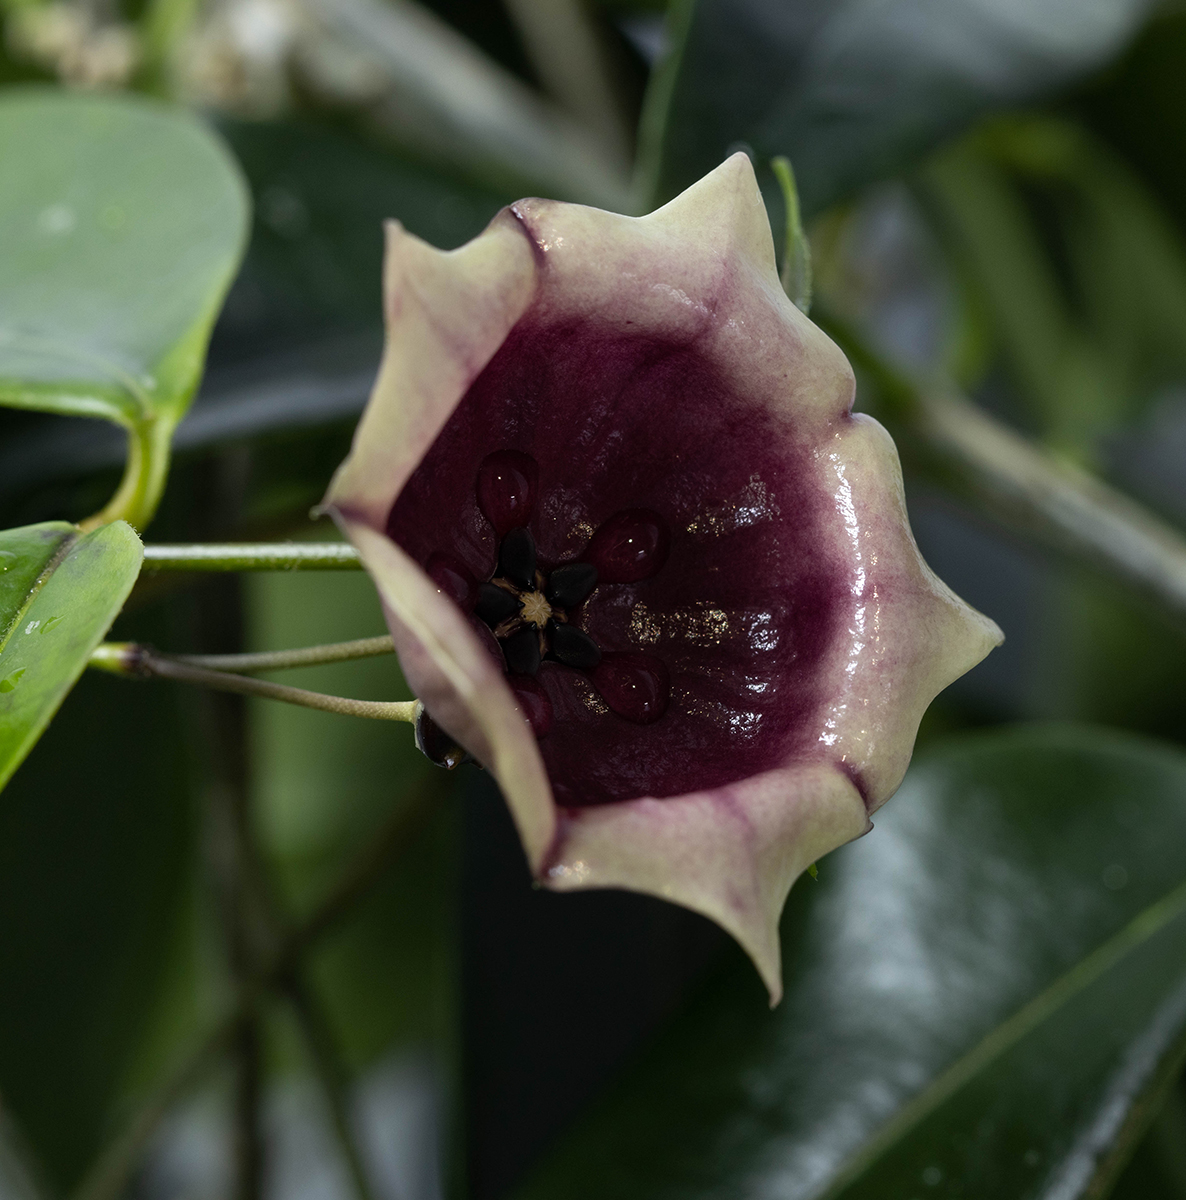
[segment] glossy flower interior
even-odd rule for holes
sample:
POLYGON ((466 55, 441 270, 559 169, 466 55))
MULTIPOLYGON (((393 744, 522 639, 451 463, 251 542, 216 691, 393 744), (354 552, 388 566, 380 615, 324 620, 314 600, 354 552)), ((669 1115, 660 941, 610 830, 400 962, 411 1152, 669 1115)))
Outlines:
POLYGON ((547 323, 527 313, 471 385, 394 503, 386 531, 471 618, 471 626, 498 661, 533 728, 557 804, 572 808, 647 796, 666 797, 726 785, 810 753, 818 737, 820 662, 846 613, 852 590, 823 522, 836 520, 835 506, 812 466, 812 451, 787 418, 749 400, 716 371, 692 340, 633 335, 597 322, 547 323))

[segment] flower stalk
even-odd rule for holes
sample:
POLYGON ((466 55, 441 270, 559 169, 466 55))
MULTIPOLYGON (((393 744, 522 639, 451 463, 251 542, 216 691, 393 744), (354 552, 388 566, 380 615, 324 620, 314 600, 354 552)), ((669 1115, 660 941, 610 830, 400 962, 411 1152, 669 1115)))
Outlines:
POLYGON ((145 546, 143 571, 148 572, 221 572, 319 570, 359 570, 362 566, 357 550, 348 543, 331 542, 313 543, 150 544, 145 546))
POLYGON ((157 415, 150 415, 138 419, 127 426, 128 452, 123 476, 116 492, 102 510, 80 523, 82 530, 88 531, 121 519, 127 521, 136 531, 142 531, 149 524, 157 509, 168 477, 174 422, 157 415))
MULTIPOLYGON (((329 695, 195 664, 182 658, 160 654, 148 647, 133 643, 102 643, 92 655, 89 666, 128 678, 166 678, 219 691, 276 700, 321 711, 363 718, 416 723, 418 703, 414 700, 397 702, 369 701, 329 695)), ((281 656, 255 655, 209 656, 226 662, 241 658, 250 659, 247 669, 261 670, 282 669, 274 665, 276 657, 287 656, 286 666, 300 666, 367 656, 357 653, 318 658, 310 656, 310 651, 281 652, 281 656), (259 666, 259 660, 268 658, 274 661, 259 666)), ((390 646, 370 652, 387 653, 390 646)), ((364 639, 368 642, 380 642, 385 639, 364 639)), ((340 651, 345 643, 331 648, 340 651)), ((315 652, 326 648, 314 647, 315 652)))
POLYGON ((168 656, 176 661, 197 667, 243 674, 289 669, 363 659, 394 653, 394 647, 390 634, 376 637, 286 650, 222 655, 174 655, 168 656))

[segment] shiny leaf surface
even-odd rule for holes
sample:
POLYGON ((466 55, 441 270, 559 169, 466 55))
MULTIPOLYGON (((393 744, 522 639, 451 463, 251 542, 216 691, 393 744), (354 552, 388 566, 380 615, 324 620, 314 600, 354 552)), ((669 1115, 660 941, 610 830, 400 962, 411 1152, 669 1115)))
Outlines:
POLYGON ((1025 4, 986 4, 979 0, 840 0, 808 5, 769 0, 681 0, 672 12, 673 50, 654 81, 644 122, 645 171, 657 198, 668 199, 717 164, 735 142, 747 142, 761 159, 787 154, 794 164, 805 212, 810 214, 873 179, 890 175, 983 113, 1045 96, 1101 63, 1127 40, 1150 7, 1148 0, 1034 0, 1025 4))
POLYGON ((1063 1197, 1100 1194, 1147 1120, 1147 1109, 1186 1050, 1186 756, 1136 739, 1071 727, 1037 727, 965 738, 916 766, 869 836, 822 861, 818 881, 798 884, 783 925, 787 998, 773 1014, 764 1012, 758 983, 740 962, 723 973, 535 1177, 521 1197, 775 1198, 1063 1197))
POLYGON ((80 537, 71 527, 58 522, 0 533, 0 553, 13 556, 0 581, 12 575, 12 584, 0 583, 0 762, 0 788, 5 784, 28 753, 83 670, 93 650, 118 614, 139 572, 143 546, 127 523, 117 522, 80 537))
POLYGON ((0 160, 22 166, 0 174, 0 238, 7 249, 0 261, 0 403, 73 415, 100 416, 129 427, 163 415, 173 423, 181 417, 199 380, 210 330, 240 257, 247 229, 248 197, 231 157, 199 120, 184 112, 127 96, 104 97, 38 89, 16 89, 0 100, 0 160))

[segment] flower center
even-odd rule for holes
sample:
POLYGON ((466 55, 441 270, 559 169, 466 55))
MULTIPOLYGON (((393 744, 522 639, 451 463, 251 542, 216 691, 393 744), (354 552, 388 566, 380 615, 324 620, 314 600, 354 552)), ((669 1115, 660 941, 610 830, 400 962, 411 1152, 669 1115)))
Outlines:
POLYGON ((546 627, 548 620, 553 616, 553 609, 541 592, 535 591, 521 597, 522 611, 522 619, 541 628, 546 627))
POLYGON ((535 542, 527 527, 511 528, 501 542, 495 576, 479 587, 475 613, 491 630, 501 646, 510 672, 533 677, 546 657, 576 669, 591 670, 601 661, 601 650, 586 632, 569 623, 567 610, 581 605, 598 585, 598 571, 589 563, 562 564, 547 575, 538 569, 535 542))
POLYGON ((496 565, 488 580, 477 584, 462 564, 444 552, 431 555, 425 568, 441 590, 486 625, 499 645, 513 692, 539 738, 550 730, 554 711, 547 687, 536 680, 545 662, 583 673, 610 712, 634 724, 650 724, 664 715, 670 696, 670 678, 666 666, 651 654, 605 651, 582 626, 581 608, 599 587, 637 583, 656 574, 666 562, 671 542, 665 521, 648 509, 623 510, 606 519, 594 532, 581 558, 541 569, 529 523, 537 514, 539 467, 533 458, 519 451, 504 450, 486 456, 479 468, 474 490, 479 509, 499 539, 496 565))

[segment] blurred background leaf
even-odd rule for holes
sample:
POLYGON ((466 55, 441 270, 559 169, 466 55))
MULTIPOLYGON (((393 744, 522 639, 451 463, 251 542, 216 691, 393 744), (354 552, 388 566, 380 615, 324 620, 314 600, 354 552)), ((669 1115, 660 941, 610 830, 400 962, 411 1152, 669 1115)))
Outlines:
POLYGON ((755 982, 735 959, 549 1161, 521 1196, 881 1196, 1076 1196, 1102 1194, 1186 1053, 1186 877, 1178 848, 1186 831, 1186 757, 1149 743, 1085 729, 1036 727, 953 742, 916 763, 895 802, 878 816, 876 832, 822 862, 819 883, 800 882, 783 925, 788 994, 779 1010, 757 1017, 755 982))
POLYGON ((1039 0, 1026 4, 939 0, 933 2, 837 0, 792 6, 772 0, 679 0, 670 10, 672 49, 655 80, 644 127, 642 171, 653 199, 668 199, 715 166, 735 143, 747 143, 761 161, 785 153, 794 163, 805 214, 812 215, 870 182, 894 175, 948 137, 992 110, 1042 99, 1109 59, 1131 38, 1152 6, 1147 0, 1039 0))

